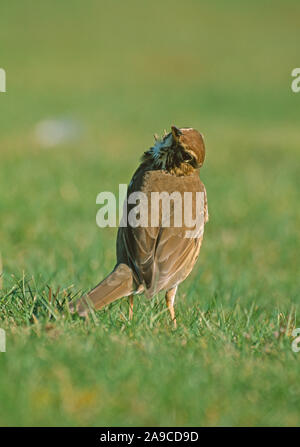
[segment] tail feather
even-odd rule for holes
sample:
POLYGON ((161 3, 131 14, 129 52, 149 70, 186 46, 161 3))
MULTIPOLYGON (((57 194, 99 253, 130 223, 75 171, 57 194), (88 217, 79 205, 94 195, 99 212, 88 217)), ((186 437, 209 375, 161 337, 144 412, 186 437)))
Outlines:
POLYGON ((82 316, 86 316, 90 306, 97 310, 118 299, 130 295, 134 290, 134 281, 132 271, 126 264, 118 264, 110 274, 93 289, 76 303, 76 307, 71 305, 70 307, 71 313, 76 311, 82 316))

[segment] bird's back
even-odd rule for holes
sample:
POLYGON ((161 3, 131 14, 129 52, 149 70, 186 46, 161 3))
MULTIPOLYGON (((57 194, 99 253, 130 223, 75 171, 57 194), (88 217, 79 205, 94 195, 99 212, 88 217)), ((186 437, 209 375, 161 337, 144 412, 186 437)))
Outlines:
MULTIPOLYGON (((132 269, 137 287, 142 285, 147 296, 151 297, 163 289, 168 290, 183 281, 191 271, 197 259, 202 241, 202 234, 194 238, 186 237, 187 231, 192 230, 184 224, 184 213, 185 193, 191 193, 192 200, 191 205, 194 218, 196 213, 196 192, 204 193, 204 221, 207 221, 207 210, 206 191, 197 171, 193 175, 183 176, 173 175, 164 170, 146 170, 140 167, 134 175, 128 189, 127 198, 131 193, 140 191, 144 193, 148 200, 148 225, 135 227, 129 225, 119 228, 117 242, 117 264, 125 263, 132 269), (163 226, 164 219, 163 206, 161 200, 154 216, 151 193, 158 193, 177 194, 177 201, 170 200, 170 226, 163 226), (182 226, 176 226, 173 218, 176 206, 181 207, 182 226), (156 222, 158 226, 151 226, 151 222, 156 222), (181 203, 178 206, 178 198, 181 203)), ((130 204, 127 209, 127 218, 136 204, 130 204)))

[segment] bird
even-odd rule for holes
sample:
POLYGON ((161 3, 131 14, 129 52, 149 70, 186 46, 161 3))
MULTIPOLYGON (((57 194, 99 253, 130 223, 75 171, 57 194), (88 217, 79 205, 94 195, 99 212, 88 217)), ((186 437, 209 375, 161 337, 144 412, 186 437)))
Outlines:
MULTIPOLYGON (((205 155, 205 146, 203 134, 193 128, 171 126, 171 131, 160 138, 155 135, 155 144, 144 152, 139 166, 135 172, 128 186, 126 202, 132 193, 141 192, 150 199, 153 193, 177 194, 170 203, 169 224, 172 216, 175 220, 176 200, 181 202, 177 210, 181 211, 181 216, 184 208, 185 193, 191 192, 192 198, 189 206, 194 214, 198 212, 195 197, 197 193, 203 193, 203 228, 191 237, 186 237, 187 230, 192 229, 184 222, 179 225, 173 220, 171 225, 163 225, 163 201, 159 202, 158 209, 151 208, 150 200, 146 207, 150 217, 156 219, 156 226, 152 225, 152 220, 143 225, 137 226, 129 222, 127 225, 120 225, 118 229, 116 245, 117 262, 112 272, 88 293, 75 302, 69 304, 70 311, 83 317, 87 317, 91 309, 98 310, 118 299, 128 297, 129 305, 129 320, 133 319, 133 308, 134 296, 143 293, 148 300, 164 290, 166 303, 175 329, 177 325, 174 305, 177 289, 180 283, 184 281, 194 268, 202 245, 204 226, 208 220, 208 209, 206 188, 200 179, 199 172, 204 163, 205 155)), ((134 207, 133 203, 127 203, 123 216, 127 220, 134 207)), ((137 218, 141 213, 136 213, 137 218)))

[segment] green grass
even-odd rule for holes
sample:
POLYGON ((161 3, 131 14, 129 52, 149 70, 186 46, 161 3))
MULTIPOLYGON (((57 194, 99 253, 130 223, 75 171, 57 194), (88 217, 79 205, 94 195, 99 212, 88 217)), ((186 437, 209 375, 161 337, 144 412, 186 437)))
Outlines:
POLYGON ((0 294, 0 326, 7 331, 7 353, 0 353, 0 425, 282 425, 300 425, 300 353, 291 352, 291 330, 299 325, 299 232, 300 222, 299 199, 299 115, 300 95, 291 93, 291 70, 299 64, 299 1, 207 2, 189 0, 184 4, 168 1, 140 2, 62 1, 8 2, 0 8, 0 64, 7 72, 7 94, 0 94, 0 250, 4 267, 0 294), (152 134, 172 125, 193 126, 205 134, 208 155, 200 176, 207 187, 210 216, 199 260, 193 274, 179 287, 176 308, 179 329, 173 330, 162 295, 149 302, 142 296, 135 299, 134 320, 129 323, 127 300, 121 300, 84 321, 67 313, 66 302, 98 283, 114 266, 116 229, 98 229, 95 222, 97 193, 107 190, 117 191, 119 183, 128 183, 143 151, 152 144, 152 134), (50 117, 69 117, 81 122, 84 132, 75 142, 44 150, 34 138, 35 123, 50 117))

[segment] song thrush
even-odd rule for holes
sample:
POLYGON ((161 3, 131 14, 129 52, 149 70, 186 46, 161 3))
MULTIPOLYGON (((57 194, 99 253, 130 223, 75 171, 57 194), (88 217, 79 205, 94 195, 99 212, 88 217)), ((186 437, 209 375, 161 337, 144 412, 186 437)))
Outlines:
MULTIPOLYGON (((168 226, 163 226, 163 202, 159 201, 159 208, 155 210, 155 216, 151 202, 151 194, 164 192, 170 195, 177 192, 170 204, 170 217, 175 219, 174 214, 176 199, 181 201, 180 207, 183 213, 184 207, 185 193, 192 193, 192 201, 190 205, 193 214, 198 213, 195 201, 195 193, 202 193, 204 197, 203 216, 203 225, 207 222, 208 218, 207 200, 205 187, 199 177, 199 169, 203 164, 205 156, 205 147, 202 135, 197 130, 190 128, 178 128, 172 125, 171 132, 165 135, 161 140, 157 140, 154 146, 144 153, 140 165, 134 174, 127 190, 127 200, 133 192, 143 192, 149 200, 147 207, 149 217, 147 226, 136 226, 129 223, 125 226, 119 226, 117 238, 117 262, 115 268, 108 276, 86 295, 81 298, 76 304, 71 303, 70 308, 72 312, 77 312, 82 316, 87 316, 90 307, 97 310, 110 303, 122 297, 129 297, 129 319, 133 316, 133 295, 143 293, 150 298, 162 290, 166 291, 166 303, 176 328, 176 322, 174 304, 177 287, 191 272, 198 257, 203 237, 203 229, 192 237, 186 237, 186 231, 192 229, 183 222, 179 227, 174 221, 168 226), (156 218, 157 225, 152 226, 152 217, 156 218)), ((130 216, 130 212, 133 208, 133 204, 128 204, 125 210, 125 218, 130 216)))

